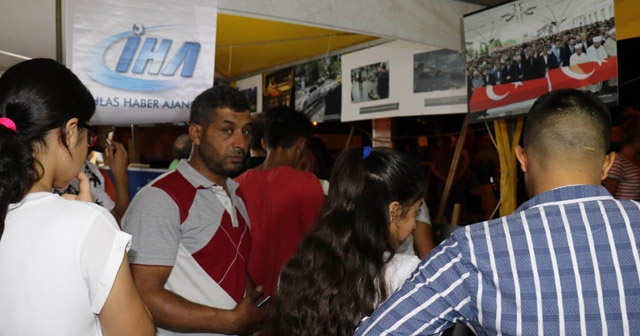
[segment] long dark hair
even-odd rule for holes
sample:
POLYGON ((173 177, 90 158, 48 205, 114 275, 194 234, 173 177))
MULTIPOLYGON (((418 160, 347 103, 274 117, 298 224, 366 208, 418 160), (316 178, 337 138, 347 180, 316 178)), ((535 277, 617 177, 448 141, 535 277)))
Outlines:
POLYGON ((273 335, 352 335, 362 318, 371 314, 377 303, 389 296, 383 270, 385 265, 393 256, 393 247, 390 235, 389 204, 398 200, 404 213, 424 195, 421 167, 415 161, 396 151, 386 148, 374 148, 368 156, 363 154, 363 148, 351 148, 341 153, 337 159, 331 174, 328 197, 316 223, 310 232, 306 234, 292 258, 286 263, 281 272, 277 292, 270 306, 270 317, 265 327, 265 333, 273 335))
POLYGON ((46 147, 45 137, 50 130, 60 129, 60 141, 67 148, 65 124, 68 120, 75 117, 80 121, 85 122, 91 118, 95 110, 95 103, 89 91, 72 72, 63 65, 51 59, 34 59, 13 65, 0 78, 0 117, 10 118, 16 125, 16 131, 0 125, 0 238, 4 230, 4 225, 9 205, 20 201, 41 177, 42 165, 34 158, 34 150, 36 146, 46 147))

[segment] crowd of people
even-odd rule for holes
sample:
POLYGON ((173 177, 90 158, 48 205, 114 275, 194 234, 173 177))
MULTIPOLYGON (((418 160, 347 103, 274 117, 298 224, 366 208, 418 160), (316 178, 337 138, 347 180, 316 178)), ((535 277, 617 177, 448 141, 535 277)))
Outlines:
MULTIPOLYGON (((468 87, 472 89, 492 85, 496 85, 529 80, 545 77, 549 70, 592 61, 602 60, 611 56, 617 56, 615 23, 614 18, 544 36, 521 44, 504 47, 499 47, 467 61, 468 87)), ((616 79, 591 85, 587 89, 592 92, 599 92, 604 88, 609 91, 618 86, 616 79)))
MULTIPOLYGON (((96 109, 91 93, 68 68, 50 59, 34 59, 12 66, 0 78, 0 335, 396 335, 439 334, 457 324, 464 324, 476 334, 629 334, 640 327, 640 261, 637 238, 640 234, 640 205, 630 193, 639 189, 628 165, 637 164, 640 144, 634 131, 617 152, 610 152, 612 121, 608 108, 590 92, 570 89, 551 92, 539 98, 528 113, 521 143, 515 150, 529 198, 513 214, 495 219, 488 211, 481 222, 464 226, 435 247, 426 199, 443 185, 427 192, 426 173, 446 179, 456 138, 442 137, 428 171, 416 158, 395 149, 365 146, 344 149, 333 159, 313 135, 309 117, 286 106, 275 106, 262 113, 250 114, 247 96, 228 85, 216 85, 202 92, 192 101, 187 135, 176 139, 176 166, 142 188, 131 201, 117 193, 115 202, 103 202, 91 190, 105 182, 88 168, 87 156, 94 147, 103 153, 121 189, 127 154, 122 145, 111 140, 109 127, 99 130, 88 124, 96 109)), ((498 158, 488 137, 479 136, 477 148, 464 156, 455 180, 465 179, 473 165, 481 202, 490 210, 498 203, 493 190, 498 158)), ((630 111, 627 124, 637 127, 639 118, 630 111)))

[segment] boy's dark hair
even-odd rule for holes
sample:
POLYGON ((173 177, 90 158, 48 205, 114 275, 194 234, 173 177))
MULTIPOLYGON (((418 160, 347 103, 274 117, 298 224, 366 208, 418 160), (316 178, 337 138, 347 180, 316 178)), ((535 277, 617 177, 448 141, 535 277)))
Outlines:
POLYGON ((289 148, 294 145, 297 140, 301 138, 307 139, 311 136, 312 130, 312 125, 307 116, 300 112, 298 112, 285 105, 271 108, 266 112, 264 117, 265 121, 265 136, 268 147, 273 148, 281 147, 282 148, 289 148))

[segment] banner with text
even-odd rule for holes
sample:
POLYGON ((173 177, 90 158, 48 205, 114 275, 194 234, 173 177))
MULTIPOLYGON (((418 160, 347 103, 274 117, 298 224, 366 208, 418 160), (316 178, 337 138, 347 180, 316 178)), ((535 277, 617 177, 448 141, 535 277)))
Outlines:
POLYGON ((67 0, 65 9, 66 63, 90 90, 96 101, 97 111, 91 121, 95 124, 133 124, 188 121, 191 102, 199 93, 213 85, 217 6, 217 0, 187 0, 183 1, 161 0, 150 2, 146 0, 67 0))

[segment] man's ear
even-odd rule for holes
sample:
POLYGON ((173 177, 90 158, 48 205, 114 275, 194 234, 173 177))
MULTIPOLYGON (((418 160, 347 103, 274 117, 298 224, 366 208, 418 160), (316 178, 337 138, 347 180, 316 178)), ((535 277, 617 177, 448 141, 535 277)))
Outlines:
POLYGON ((615 160, 616 155, 615 152, 610 152, 610 153, 606 155, 604 161, 600 179, 601 179, 601 181, 606 179, 608 175, 608 171, 609 171, 615 160))
POLYGON ((194 145, 200 145, 201 143, 200 139, 203 133, 203 129, 201 125, 193 123, 190 123, 189 126, 188 130, 189 136, 191 140, 194 145))
POLYGON ((261 140, 261 146, 266 153, 268 149, 268 147, 267 142, 265 137, 264 136, 261 140))
POLYGON ((525 149, 519 145, 517 145, 514 149, 515 154, 518 161, 519 161, 520 165, 521 168, 524 173, 527 173, 528 169, 528 158, 527 153, 525 149))
POLYGON ((67 144, 69 148, 71 148, 75 147, 80 140, 79 137, 79 130, 78 119, 74 117, 74 118, 69 119, 65 125, 66 141, 67 144))

